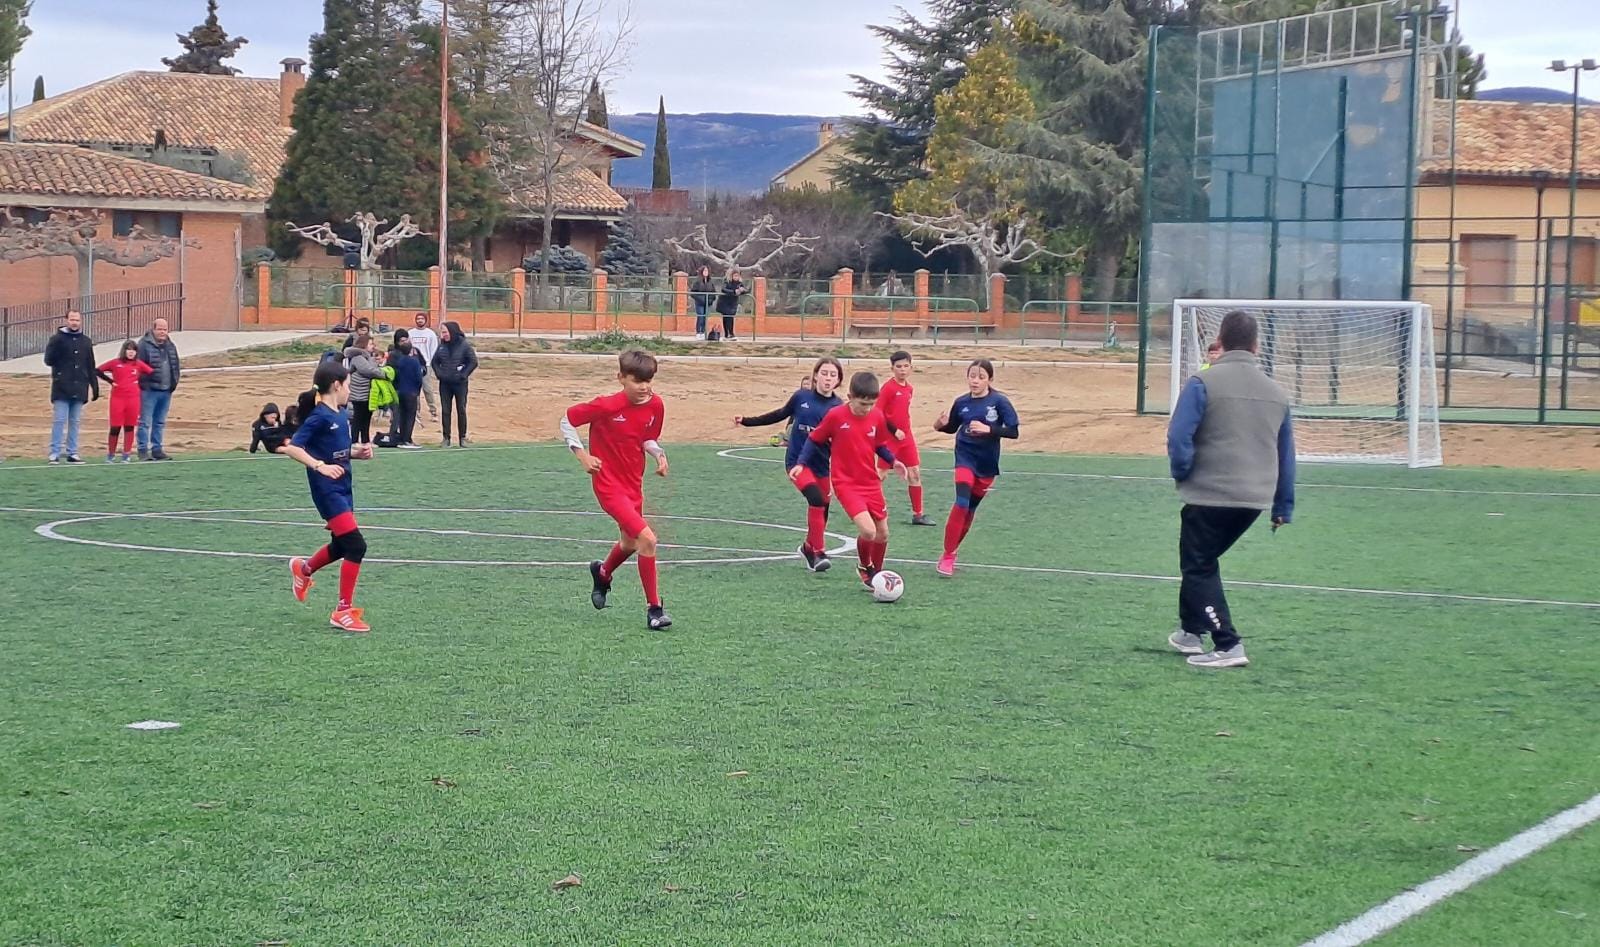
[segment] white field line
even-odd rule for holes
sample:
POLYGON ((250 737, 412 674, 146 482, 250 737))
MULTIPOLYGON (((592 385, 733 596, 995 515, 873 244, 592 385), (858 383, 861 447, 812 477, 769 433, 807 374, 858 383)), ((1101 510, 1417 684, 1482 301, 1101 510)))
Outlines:
MULTIPOLYGON (((414 454, 524 450, 548 446, 550 444, 517 444, 513 445, 493 445, 464 448, 423 447, 414 450, 382 449, 378 455, 384 459, 414 454)), ((266 462, 276 459, 277 455, 267 453, 257 454, 241 453, 237 456, 210 457, 168 460, 156 462, 138 462, 130 466, 141 468, 154 467, 164 468, 170 465, 190 464, 266 462)), ((0 473, 46 470, 126 469, 127 464, 87 461, 81 464, 64 464, 53 465, 43 462, 19 464, 8 463, 0 465, 0 473)))
POLYGON ((1305 943, 1302 947, 1354 947, 1369 942, 1436 904, 1503 870, 1600 819, 1600 794, 1550 818, 1418 886, 1397 896, 1354 919, 1305 943))
MULTIPOLYGON (((1444 488, 1297 482, 1297 490, 1302 488, 1479 496, 1509 496, 1547 498, 1600 498, 1600 492, 1558 492, 1479 490, 1444 488)), ((1005 470, 1001 477, 1026 476, 1092 480, 1146 482, 1172 484, 1171 478, 1140 475, 1125 475, 1005 470)), ((767 446, 728 448, 718 452, 717 456, 741 461, 782 465, 782 460, 764 457, 747 456, 750 451, 777 449, 767 446)), ((942 453, 933 449, 925 449, 922 453, 942 453)))
MULTIPOLYGON (((285 523, 220 518, 224 516, 297 512, 292 510, 195 510, 164 513, 111 513, 0 507, 0 513, 30 513, 71 516, 36 527, 35 532, 46 539, 117 549, 226 557, 277 559, 291 555, 187 549, 92 540, 62 534, 58 528, 84 522, 118 519, 167 519, 225 523, 319 527, 314 523, 285 523)), ((1531 606, 1600 610, 1600 602, 1560 600, 1438 592, 1316 585, 1230 579, 1229 586, 1294 591, 1498 605, 1531 606)), ((1052 567, 975 563, 962 563, 960 568, 1042 575, 1057 575, 1173 584, 1182 580, 1177 576, 1052 567)), ((795 554, 727 547, 671 546, 695 551, 747 553, 745 558, 673 560, 662 565, 738 564, 790 560, 795 554)), ((452 513, 457 514, 602 516, 592 511, 372 508, 367 513, 452 513)), ((477 535, 513 539, 583 542, 587 540, 568 537, 480 533, 464 530, 369 526, 365 529, 450 535, 477 535)), ((374 562, 434 565, 554 566, 585 565, 572 562, 379 559, 374 562)), ((656 518, 803 532, 802 527, 712 517, 664 516, 656 518)), ((829 532, 841 545, 828 554, 843 555, 855 550, 853 539, 829 532)), ((933 560, 897 559, 889 560, 900 565, 934 566, 933 560)))

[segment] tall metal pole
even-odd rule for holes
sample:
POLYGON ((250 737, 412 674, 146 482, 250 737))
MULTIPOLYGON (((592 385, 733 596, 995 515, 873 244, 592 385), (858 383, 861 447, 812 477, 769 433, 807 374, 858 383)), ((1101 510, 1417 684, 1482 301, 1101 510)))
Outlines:
POLYGON ((449 0, 442 0, 441 39, 440 154, 440 170, 438 230, 439 301, 436 324, 441 325, 446 321, 448 313, 449 260, 448 255, 449 238, 448 232, 449 91, 451 74, 450 63, 450 37, 449 0))
POLYGON ((7 142, 16 143, 16 135, 14 121, 14 59, 9 59, 6 67, 7 87, 7 117, 8 121, 7 134, 7 142))
POLYGON ((1568 409, 1568 393, 1573 329, 1572 322, 1572 301, 1574 246, 1576 239, 1576 211, 1578 184, 1578 170, 1580 77, 1585 65, 1593 66, 1592 61, 1573 64, 1572 119, 1571 123, 1568 224, 1566 241, 1563 310, 1562 360, 1559 405, 1562 410, 1568 409))

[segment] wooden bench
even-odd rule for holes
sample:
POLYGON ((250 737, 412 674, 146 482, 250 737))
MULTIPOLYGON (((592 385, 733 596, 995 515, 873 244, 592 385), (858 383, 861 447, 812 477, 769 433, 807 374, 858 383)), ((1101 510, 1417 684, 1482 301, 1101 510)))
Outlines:
POLYGON ((850 326, 852 332, 859 337, 900 335, 910 337, 916 337, 922 332, 924 327, 915 323, 902 323, 894 324, 887 321, 851 321, 850 326))
POLYGON ((998 327, 995 323, 957 324, 944 324, 937 326, 934 334, 936 339, 940 336, 954 336, 969 335, 976 333, 988 337, 993 336, 998 327))

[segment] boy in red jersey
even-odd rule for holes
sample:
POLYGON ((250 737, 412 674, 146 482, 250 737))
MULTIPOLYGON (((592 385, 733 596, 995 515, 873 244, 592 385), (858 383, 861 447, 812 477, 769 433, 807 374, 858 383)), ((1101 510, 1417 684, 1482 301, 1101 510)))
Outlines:
POLYGON ((891 453, 887 421, 876 406, 880 392, 877 377, 869 372, 858 372, 851 378, 848 403, 831 409, 808 438, 797 463, 788 473, 798 484, 825 448, 831 448, 832 482, 839 505, 856 526, 860 579, 869 590, 873 576, 884 567, 888 537, 887 509, 874 461, 875 457, 906 478, 907 466, 891 453))
POLYGON ((643 351, 631 350, 620 354, 618 378, 622 391, 570 407, 561 420, 562 437, 591 477, 595 494, 603 511, 617 522, 621 536, 604 562, 590 562, 593 585, 591 601, 596 609, 606 608, 614 571, 637 552, 639 573, 647 601, 647 627, 653 631, 671 627, 672 619, 664 610, 658 589, 657 562, 657 538, 642 514, 645 455, 654 457, 657 476, 668 476, 668 458, 658 442, 664 422, 664 402, 651 388, 658 367, 655 357, 643 351), (588 424, 592 451, 586 448, 576 429, 588 424))
MULTIPOLYGON (((912 428, 911 411, 914 390, 909 380, 912 370, 912 356, 904 350, 891 354, 893 377, 884 383, 877 399, 876 407, 882 411, 892 433, 891 453, 907 468, 906 479, 912 512, 911 524, 919 526, 932 526, 937 524, 924 513, 922 484, 920 474, 920 455, 912 428)), ((886 474, 891 465, 880 462, 881 475, 886 474)))

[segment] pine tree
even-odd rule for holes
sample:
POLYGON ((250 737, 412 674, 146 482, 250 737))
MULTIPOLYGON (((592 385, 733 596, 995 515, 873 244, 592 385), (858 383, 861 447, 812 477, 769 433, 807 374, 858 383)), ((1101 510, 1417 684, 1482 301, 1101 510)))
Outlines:
POLYGON ((588 99, 586 121, 595 126, 609 129, 609 122, 608 109, 605 94, 600 85, 598 78, 592 80, 588 99))
MULTIPOLYGON (((439 36, 437 25, 422 22, 419 0, 324 0, 324 30, 312 38, 310 75, 292 119, 294 133, 267 212, 275 225, 274 248, 286 259, 299 255, 300 240, 280 227, 285 221, 306 225, 330 221, 348 238, 342 222, 359 211, 394 220, 408 213, 427 231, 437 231, 439 136, 439 36)), ((485 148, 482 138, 461 120, 467 106, 457 90, 451 97, 451 237, 459 241, 492 230, 498 203, 496 185, 482 158, 485 148)))
POLYGON ((657 190, 672 189, 672 177, 668 138, 667 121, 663 96, 659 101, 658 114, 654 147, 652 189, 657 190))
POLYGON ((600 266, 608 273, 614 275, 654 275, 660 271, 660 255, 640 236, 635 218, 630 213, 611 225, 607 244, 600 257, 600 266))
POLYGON ((14 59, 32 32, 25 22, 31 6, 31 0, 0 0, 0 82, 9 82, 11 69, 14 59))
POLYGON ((885 83, 852 75, 857 88, 851 93, 871 116, 853 121, 846 147, 851 160, 839 162, 835 175, 841 186, 853 191, 877 210, 889 210, 895 193, 908 182, 922 177, 927 145, 936 121, 935 102, 939 94, 955 86, 965 73, 967 56, 990 40, 996 19, 1013 7, 1016 0, 929 0, 925 21, 902 11, 893 25, 875 25, 869 28, 884 42, 891 65, 885 83))
POLYGON ((40 75, 35 78, 31 102, 36 102, 41 101, 46 98, 44 76, 40 75))
POLYGON ((224 60, 231 58, 249 41, 243 37, 231 38, 218 21, 217 0, 207 0, 208 15, 203 23, 193 28, 187 35, 180 34, 176 37, 186 52, 175 58, 163 58, 161 62, 173 72, 218 75, 237 75, 241 70, 224 64, 224 60))
MULTIPOLYGON (((557 245, 550 248, 548 273, 591 274, 594 266, 587 255, 567 245, 557 245)), ((536 255, 523 260, 523 268, 529 272, 538 271, 540 267, 540 257, 536 255)))

